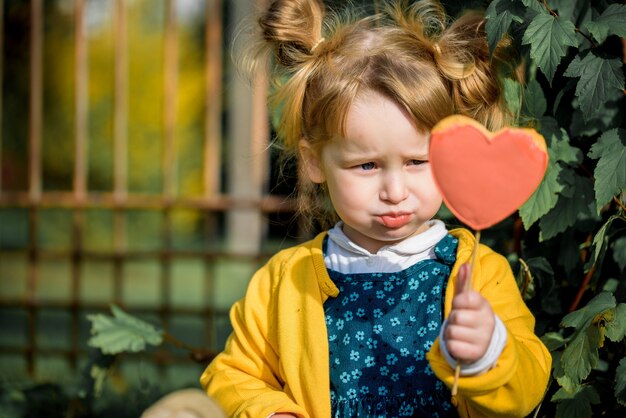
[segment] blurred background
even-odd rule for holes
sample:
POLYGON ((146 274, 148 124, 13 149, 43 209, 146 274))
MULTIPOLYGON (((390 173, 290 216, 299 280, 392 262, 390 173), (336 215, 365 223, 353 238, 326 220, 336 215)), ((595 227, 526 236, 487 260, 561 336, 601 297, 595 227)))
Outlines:
MULTIPOLYGON (((192 362, 186 350, 169 347, 117 360, 105 383, 111 392, 122 395, 136 390, 144 399, 135 398, 136 411, 158 394, 180 387, 198 385, 198 378, 212 354, 220 350, 230 330, 227 316, 230 305, 241 296, 253 271, 274 251, 303 239, 290 198, 295 182, 289 166, 281 171, 271 147, 271 131, 266 106, 266 78, 260 73, 251 86, 233 71, 229 47, 243 20, 265 3, 259 0, 0 0, 0 263, 0 372, 3 390, 0 399, 0 411, 12 402, 27 382, 42 391, 46 401, 82 390, 85 368, 93 362, 88 315, 108 312, 112 303, 163 328, 178 339, 206 351, 206 358, 192 362), (44 382, 55 385, 42 390, 44 382)), ((49 410, 41 416, 57 416, 49 410)))

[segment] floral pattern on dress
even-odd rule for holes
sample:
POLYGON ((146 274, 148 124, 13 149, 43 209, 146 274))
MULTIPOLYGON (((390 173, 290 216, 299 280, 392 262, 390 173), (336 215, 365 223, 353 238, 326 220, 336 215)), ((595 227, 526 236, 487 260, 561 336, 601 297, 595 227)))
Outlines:
POLYGON ((436 259, 423 260, 408 268, 396 273, 378 273, 344 274, 329 270, 330 276, 339 289, 339 295, 326 301, 324 305, 329 343, 332 416, 336 418, 357 417, 454 417, 458 415, 450 400, 450 391, 435 376, 426 359, 426 354, 437 337, 443 318, 443 303, 447 281, 456 257, 457 239, 448 234, 434 248, 436 259))

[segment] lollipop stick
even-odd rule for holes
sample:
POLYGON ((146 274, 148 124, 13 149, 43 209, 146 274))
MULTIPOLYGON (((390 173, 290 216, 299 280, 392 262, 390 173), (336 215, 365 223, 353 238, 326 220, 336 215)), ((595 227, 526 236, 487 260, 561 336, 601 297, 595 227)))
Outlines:
MULTIPOLYGON (((473 268, 477 254, 481 235, 481 231, 477 230, 475 233, 475 244, 472 253, 469 269, 467 273, 467 277, 464 284, 463 291, 464 292, 472 289, 472 280, 473 268)), ((453 386, 451 392, 452 396, 456 396, 458 391, 458 382, 460 375, 460 371, 461 365, 459 361, 457 361, 454 377, 453 386)))

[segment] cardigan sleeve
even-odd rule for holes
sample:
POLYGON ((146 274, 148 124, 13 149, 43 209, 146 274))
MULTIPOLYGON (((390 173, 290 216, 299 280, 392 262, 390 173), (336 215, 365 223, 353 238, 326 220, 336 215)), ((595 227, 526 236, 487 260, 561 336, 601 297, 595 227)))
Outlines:
POLYGON ((235 303, 231 309, 230 315, 233 331, 227 341, 225 348, 209 365, 202 375, 200 380, 208 395, 217 401, 229 416, 251 418, 266 417, 277 412, 288 412, 296 414, 300 417, 308 417, 307 412, 293 401, 283 390, 275 334, 272 326, 275 322, 275 311, 272 307, 272 297, 273 275, 278 267, 272 267, 271 261, 253 276, 244 298, 235 303))
MULTIPOLYGON (((474 289, 489 301, 493 310, 502 319, 507 331, 507 342, 496 364, 491 370, 479 375, 459 378, 458 397, 459 411, 462 416, 479 417, 523 417, 529 414, 541 400, 546 389, 551 367, 551 357, 547 349, 534 333, 535 319, 523 301, 508 263, 505 258, 481 245, 478 261, 474 267, 474 289)), ((428 354, 428 358, 435 374, 451 388, 454 378, 454 371, 440 353, 438 338, 428 354)), ((459 266, 468 260, 460 259, 452 272, 446 296, 446 317, 449 312, 459 266)))

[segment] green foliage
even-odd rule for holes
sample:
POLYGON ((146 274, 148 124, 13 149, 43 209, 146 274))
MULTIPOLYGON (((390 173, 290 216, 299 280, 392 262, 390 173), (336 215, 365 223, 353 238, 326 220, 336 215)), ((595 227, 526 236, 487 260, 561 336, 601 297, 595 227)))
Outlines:
POLYGON ((617 35, 623 38, 626 38, 626 6, 622 4, 611 4, 603 11, 601 15, 594 20, 586 23, 585 27, 596 40, 601 43, 605 41, 608 35, 617 35))
POLYGON ((601 105, 605 103, 612 98, 618 97, 621 92, 624 88, 624 77, 622 69, 622 64, 618 58, 605 58, 598 55, 594 50, 590 52, 584 52, 582 59, 580 54, 575 57, 570 64, 564 74, 567 77, 580 77, 576 86, 575 95, 579 98, 583 117, 587 120, 589 120, 602 110, 601 105))
POLYGON ((604 133, 592 147, 589 156, 594 159, 598 159, 594 174, 596 181, 596 197, 598 211, 615 196, 622 193, 626 190, 626 130, 622 129, 613 129, 604 133))
POLYGON ((568 392, 562 388, 552 397, 551 401, 559 403, 556 410, 556 418, 589 418, 593 416, 592 411, 591 404, 596 404, 600 403, 600 398, 598 392, 591 386, 580 386, 573 392, 568 392))
POLYGON ((486 19, 486 30, 488 34, 488 43, 492 52, 497 44, 507 32, 510 26, 513 21, 522 25, 524 12, 523 5, 514 0, 493 0, 490 4, 485 13, 486 19))
POLYGON ((621 416, 626 402, 626 187, 626 131, 623 126, 626 115, 623 39, 626 35, 626 5, 619 1, 551 0, 492 0, 486 9, 488 46, 493 50, 500 39, 507 36, 519 47, 524 84, 512 79, 503 79, 504 98, 521 125, 534 127, 546 138, 550 160, 546 176, 532 197, 520 208, 519 215, 527 232, 520 237, 519 252, 510 258, 519 261, 517 280, 525 299, 537 317, 537 329, 553 357, 553 379, 540 415, 562 417, 621 416))
POLYGON ((551 83, 552 79, 561 60, 566 54, 568 46, 578 46, 578 41, 575 34, 575 26, 571 21, 564 19, 560 19, 542 10, 542 12, 537 14, 525 31, 522 41, 523 44, 530 44, 531 48, 530 56, 534 59, 547 77, 551 83))
MULTIPOLYGON (((139 385, 129 387, 116 369, 117 360, 126 353, 135 353, 144 351, 148 346, 160 346, 167 342, 176 347, 188 350, 191 358, 203 364, 207 363, 206 353, 189 346, 141 319, 125 312, 116 306, 111 306, 112 315, 98 314, 90 316, 92 337, 88 344, 96 348, 89 351, 87 362, 83 365, 80 380, 75 386, 66 387, 59 384, 24 381, 12 382, 0 377, 0 418, 44 417, 57 418, 105 418, 114 417, 125 418, 138 417, 151 405, 164 395, 163 383, 145 378, 139 366, 139 385), (117 377, 111 380, 112 375, 117 377)), ((197 375, 189 376, 189 382, 199 383, 197 375)), ((170 385, 169 390, 181 389, 178 385, 170 385)))
POLYGON ((559 182, 559 175, 562 169, 553 156, 551 152, 549 152, 551 158, 549 162, 547 172, 538 188, 525 204, 521 207, 519 212, 526 229, 530 228, 534 223, 556 206, 558 195, 563 189, 564 185, 559 182))
POLYGON ((615 262, 616 262, 621 270, 626 270, 626 237, 620 237, 613 242, 613 254, 615 262))
POLYGON ((163 341, 163 331, 156 328, 152 325, 136 317, 129 315, 115 305, 111 307, 113 317, 104 314, 89 315, 88 318, 92 323, 92 336, 88 343, 90 346, 98 348, 105 354, 116 354, 124 352, 137 352, 144 351, 147 345, 159 346, 163 341))
POLYGON ((619 365, 616 369, 615 375, 616 379, 614 394, 620 404, 626 406, 626 356, 620 360, 619 365))

